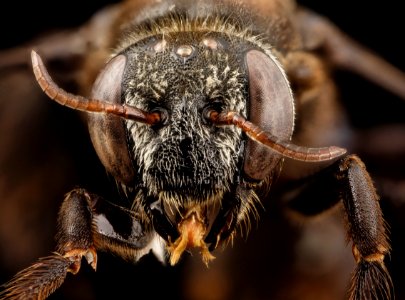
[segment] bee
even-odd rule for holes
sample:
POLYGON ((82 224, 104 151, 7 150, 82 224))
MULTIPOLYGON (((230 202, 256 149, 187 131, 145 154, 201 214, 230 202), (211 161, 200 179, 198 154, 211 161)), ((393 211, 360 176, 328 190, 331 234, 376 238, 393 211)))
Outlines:
POLYGON ((317 215, 342 203, 356 266, 348 289, 349 299, 391 299, 393 284, 384 261, 391 251, 386 226, 372 179, 360 157, 330 143, 339 140, 342 120, 334 86, 328 68, 329 63, 347 67, 404 98, 405 76, 383 60, 351 41, 327 20, 291 1, 253 1, 195 1, 126 1, 102 10, 79 30, 63 36, 62 46, 55 50, 55 41, 62 41, 58 34, 33 47, 31 61, 36 81, 47 96, 61 105, 84 113, 92 143, 100 161, 112 179, 119 194, 112 199, 78 187, 66 194, 61 206, 58 219, 57 245, 55 252, 20 272, 4 286, 0 299, 46 298, 62 285, 68 273, 78 274, 84 260, 95 270, 97 266, 99 250, 111 253, 134 263, 152 251, 161 260, 175 267, 187 251, 198 251, 204 264, 212 264, 215 250, 232 242, 241 228, 248 228, 259 215, 264 202, 272 199, 273 195, 287 202, 296 213, 311 216, 317 215), (79 94, 69 93, 52 79, 40 55, 49 60, 66 55, 83 46, 87 51, 80 63, 82 70, 78 79, 79 94), (376 76, 369 68, 384 70, 384 76, 376 76))

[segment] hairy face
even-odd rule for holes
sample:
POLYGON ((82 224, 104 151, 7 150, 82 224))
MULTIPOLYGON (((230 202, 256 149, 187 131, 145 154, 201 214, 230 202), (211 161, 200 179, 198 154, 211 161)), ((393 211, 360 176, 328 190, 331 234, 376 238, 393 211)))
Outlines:
POLYGON ((164 117, 164 121, 161 125, 152 127, 127 120, 127 127, 134 160, 144 185, 151 195, 158 197, 177 198, 180 202, 196 200, 200 202, 219 196, 229 189, 235 179, 241 155, 241 131, 234 127, 215 127, 204 117, 207 110, 226 111, 235 111, 246 116, 246 78, 241 68, 240 58, 233 56, 224 45, 225 41, 205 35, 192 36, 192 33, 182 33, 172 37, 153 38, 127 50, 128 62, 124 80, 125 100, 127 104, 149 111, 158 110, 164 117))

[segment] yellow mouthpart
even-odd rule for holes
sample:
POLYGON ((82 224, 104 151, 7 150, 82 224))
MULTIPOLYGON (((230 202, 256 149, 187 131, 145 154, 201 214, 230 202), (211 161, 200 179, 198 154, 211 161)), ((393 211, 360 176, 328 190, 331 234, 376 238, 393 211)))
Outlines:
POLYGON ((209 262, 216 258, 209 252, 207 244, 204 242, 204 238, 207 228, 203 221, 200 217, 198 211, 192 210, 181 221, 178 225, 178 229, 180 236, 173 243, 169 241, 168 247, 168 251, 170 255, 170 263, 173 267, 179 260, 184 251, 191 248, 200 248, 200 252, 204 263, 207 267, 209 262))

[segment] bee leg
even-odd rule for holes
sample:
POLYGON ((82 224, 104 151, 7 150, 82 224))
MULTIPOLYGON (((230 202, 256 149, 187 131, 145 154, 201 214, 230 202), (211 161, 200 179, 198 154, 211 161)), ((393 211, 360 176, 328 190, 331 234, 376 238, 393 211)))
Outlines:
POLYGON ((91 202, 91 198, 89 194, 83 190, 74 190, 67 195, 60 210, 59 217, 60 230, 58 236, 58 241, 57 252, 52 255, 40 259, 32 265, 16 274, 13 279, 4 285, 4 289, 0 294, 0 299, 45 299, 58 288, 62 285, 68 272, 75 274, 79 271, 82 257, 85 257, 92 267, 96 268, 97 258, 92 239, 92 216, 90 206, 91 202))
POLYGON ((59 228, 57 236, 57 246, 56 251, 72 262, 67 271, 76 274, 80 269, 82 257, 85 257, 87 261, 95 271, 97 263, 97 255, 92 236, 92 211, 91 207, 94 201, 88 192, 81 189, 77 189, 68 193, 63 202, 59 212, 58 222, 59 228))
POLYGON ((82 258, 84 257, 93 269, 96 270, 97 260, 97 256, 96 249, 111 252, 121 257, 132 261, 136 261, 151 250, 152 250, 157 257, 163 260, 163 245, 153 230, 153 226, 147 215, 118 206, 96 195, 90 194, 84 190, 77 189, 70 192, 63 203, 59 215, 59 232, 57 236, 58 241, 57 252, 66 258, 73 262, 69 267, 68 271, 75 274, 79 271, 82 258))
POLYGON ((389 254, 390 248, 386 233, 386 226, 379 203, 379 199, 369 174, 360 158, 355 155, 347 155, 330 166, 300 182, 296 182, 294 187, 289 186, 289 195, 283 198, 288 202, 288 207, 306 216, 314 216, 336 205, 341 198, 347 217, 348 235, 352 242, 353 253, 357 266, 352 278, 349 294, 349 300, 372 299, 391 299, 392 289, 392 281, 384 263, 385 256, 389 254))
POLYGON ((96 249, 109 251, 129 260, 135 261, 152 250, 159 259, 164 260, 164 244, 154 232, 149 218, 144 214, 120 207, 82 189, 75 189, 67 194, 61 206, 58 219, 59 231, 57 235, 57 242, 56 253, 50 256, 39 259, 36 263, 16 274, 14 278, 4 285, 4 289, 0 294, 0 299, 44 299, 62 285, 68 272, 76 274, 80 269, 83 256, 94 270, 97 265, 97 256, 96 249))
POLYGON ((353 252, 357 265, 356 270, 352 278, 352 282, 350 290, 350 299, 356 300, 365 299, 391 299, 392 283, 390 276, 384 264, 384 258, 389 253, 390 247, 386 234, 386 227, 378 201, 379 198, 373 185, 372 180, 363 163, 356 155, 350 155, 340 161, 339 166, 338 178, 342 186, 342 197, 347 216, 349 235, 353 242, 353 252))

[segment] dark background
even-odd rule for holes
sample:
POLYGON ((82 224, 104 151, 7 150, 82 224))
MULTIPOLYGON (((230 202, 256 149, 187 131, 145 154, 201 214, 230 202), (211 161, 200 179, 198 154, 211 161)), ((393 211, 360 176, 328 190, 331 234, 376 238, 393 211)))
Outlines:
MULTIPOLYGON (((98 189, 108 183, 90 145, 77 117, 53 104, 44 104, 49 106, 54 116, 38 114, 38 118, 44 117, 44 121, 34 126, 17 140, 24 139, 15 146, 14 161, 0 166, 0 186, 6 182, 8 192, 20 188, 23 176, 19 175, 27 173, 26 162, 36 160, 48 169, 43 174, 47 174, 47 178, 32 180, 33 184, 40 184, 53 198, 62 200, 63 194, 77 185, 83 184, 87 187, 98 189), (41 151, 42 147, 50 148, 52 142, 58 145, 54 150, 41 151), (32 153, 34 158, 25 155, 32 153), (52 163, 60 166, 47 166, 52 163), (60 184, 61 178, 67 179, 60 184)), ((188 299, 192 293, 187 291, 188 281, 201 286, 191 288, 202 290, 201 294, 206 295, 204 281, 197 282, 198 276, 187 274, 194 262, 187 258, 174 268, 163 267, 152 257, 147 257, 135 266, 101 252, 96 276, 86 265, 78 276, 70 276, 62 288, 51 298, 58 299, 129 298, 139 299, 163 297, 188 299)), ((403 11, 399 1, 390 1, 367 3, 352 0, 330 1, 303 0, 298 2, 333 20, 338 27, 356 40, 379 54, 401 70, 405 70, 403 34, 405 27, 403 11)), ((77 26, 83 23, 99 8, 114 1, 71 1, 56 1, 46 4, 42 1, 30 1, 23 3, 16 1, 9 2, 7 8, 3 7, 0 14, 1 48, 15 47, 45 32, 77 26)), ((348 112, 352 126, 360 130, 374 129, 382 126, 405 123, 405 101, 350 73, 339 71, 336 75, 343 101, 348 112)), ((33 262, 37 257, 46 255, 53 250, 56 215, 60 203, 54 201, 45 205, 29 202, 16 211, 24 212, 20 218, 23 223, 28 218, 41 233, 29 239, 17 231, 15 239, 1 239, 0 244, 0 282, 5 282, 17 271, 33 262), (16 247, 19 233, 24 241, 16 247)), ((396 193, 400 196, 393 200, 383 197, 382 204, 386 218, 391 228, 393 251, 388 264, 396 286, 397 299, 405 299, 405 272, 403 231, 405 227, 405 199, 404 188, 396 193)), ((240 268, 251 281, 261 282, 270 289, 275 288, 271 282, 266 283, 263 279, 269 277, 262 272, 275 272, 246 266, 251 261, 242 257, 240 268)), ((255 248, 266 242, 266 236, 253 233, 244 247, 251 245, 250 256, 258 256, 255 261, 260 263, 260 255, 266 255, 263 251, 255 248)), ((217 294, 210 299, 221 299, 221 283, 226 291, 226 280, 215 272, 208 288, 211 294, 217 294)), ((7 147, 6 135, 19 135, 18 127, 8 127, 1 123, 0 146, 7 147)), ((379 174, 381 166, 370 157, 371 170, 379 174)), ((5 120, 4 103, 0 103, 0 120, 5 120)), ((238 288, 248 290, 255 287, 239 282, 238 288)), ((264 217, 263 224, 259 222, 259 227, 273 224, 264 217)), ((235 292, 230 294, 239 299, 250 299, 235 292)), ((228 254, 238 250, 236 246, 227 250, 228 254)), ((283 254, 283 245, 274 244, 283 254)), ((10 217, 0 213, 3 222, 10 217)), ((402 181, 405 174, 395 174, 402 181)), ((283 219, 278 225, 288 226, 283 219)), ((18 113, 15 117, 8 114, 7 118, 18 118, 18 113)), ((221 264, 219 257, 214 263, 221 264)), ((36 191, 34 186, 27 191, 36 191)), ((31 125, 24 123, 24 129, 31 125)), ((270 259, 278 260, 283 258, 275 257, 270 259)), ((287 287, 290 282, 282 282, 287 287)), ((0 98, 7 99, 3 93, 0 98)), ((277 231, 284 232, 280 226, 277 231)), ((291 290, 295 286, 291 281, 291 290)), ((28 229, 33 230, 28 222, 28 229)))

